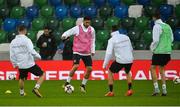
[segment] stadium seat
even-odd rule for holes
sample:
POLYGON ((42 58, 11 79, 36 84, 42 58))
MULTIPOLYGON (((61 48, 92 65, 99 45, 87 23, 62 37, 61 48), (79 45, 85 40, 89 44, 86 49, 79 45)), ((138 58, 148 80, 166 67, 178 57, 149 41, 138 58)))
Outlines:
POLYGON ((167 20, 167 24, 169 24, 173 30, 174 29, 178 26, 179 23, 180 25, 180 20, 177 19, 179 18, 172 17, 167 20))
POLYGON ((6 43, 7 41, 7 39, 6 32, 2 30, 0 30, 0 45, 2 43, 6 43))
POLYGON ((149 17, 152 17, 155 12, 156 12, 157 8, 156 6, 148 5, 150 6, 145 6, 144 11, 145 15, 149 17))
POLYGON ((34 4, 38 5, 40 7, 44 7, 42 6, 47 5, 48 1, 49 0, 34 0, 34 4))
POLYGON ((95 5, 97 5, 99 7, 103 6, 104 4, 105 6, 106 0, 94 0, 95 5))
POLYGON ((118 30, 120 34, 124 34, 127 35, 128 33, 126 29, 122 29, 122 28, 118 30))
POLYGON ((58 19, 60 20, 64 19, 67 15, 68 13, 68 9, 64 6, 57 6, 55 10, 55 14, 58 19))
POLYGON ((143 6, 144 5, 133 5, 129 6, 129 7, 128 11, 129 17, 138 18, 136 17, 141 17, 142 16, 143 6))
POLYGON ((144 41, 136 41, 135 44, 135 49, 138 50, 145 50, 147 46, 145 42, 144 44, 144 41))
POLYGON ((152 4, 156 6, 160 6, 162 4, 166 3, 166 0, 152 0, 152 4))
POLYGON ((73 5, 72 7, 71 5, 70 12, 71 17, 77 18, 81 17, 82 11, 80 7, 80 6, 77 5, 73 5))
POLYGON ((7 5, 10 9, 11 8, 15 6, 18 6, 20 4, 20 0, 5 0, 7 1, 7 5))
POLYGON ((8 40, 9 44, 16 36, 18 34, 17 31, 12 31, 7 33, 8 40))
POLYGON ((176 28, 174 32, 174 40, 176 41, 180 41, 180 28, 176 28))
POLYGON ((30 21, 29 20, 24 18, 25 19, 19 19, 17 22, 17 26, 22 25, 26 26, 28 29, 30 26, 30 21))
POLYGON ((42 16, 46 18, 54 16, 53 15, 53 7, 52 7, 48 5, 44 5, 41 9, 40 11, 41 15, 42 16))
POLYGON ((56 40, 57 44, 59 44, 62 40, 61 39, 62 31, 61 31, 57 29, 55 29, 52 33, 56 40))
POLYGON ((34 0, 20 0, 20 2, 21 6, 26 8, 32 6, 34 2, 34 0))
POLYGON ((3 29, 8 32, 11 31, 15 30, 16 28, 16 21, 17 20, 8 18, 6 19, 5 20, 3 24, 3 29))
POLYGON ((9 17, 10 12, 9 8, 8 8, 5 6, 1 6, 0 9, 0 17, 4 19, 9 17))
POLYGON ((141 34, 140 36, 141 32, 140 31, 133 29, 128 31, 128 35, 131 40, 132 41, 136 41, 141 39, 141 34))
POLYGON ((0 29, 2 27, 3 21, 4 20, 0 19, 0 29))
POLYGON ((14 6, 16 7, 13 7, 10 14, 11 18, 14 18, 19 19, 24 17, 25 13, 25 9, 24 8, 19 6, 14 6))
POLYGON ((103 29, 104 25, 104 23, 102 19, 100 18, 95 18, 93 19, 92 20, 92 26, 97 30, 103 29))
POLYGON ((114 15, 119 18, 124 18, 128 17, 128 6, 123 5, 121 6, 116 6, 115 10, 114 11, 114 15))
POLYGON ((83 7, 86 7, 91 5, 91 0, 78 0, 79 5, 83 7))
POLYGON ((5 0, 0 0, 0 6, 4 5, 5 4, 5 0))
POLYGON ((95 50, 103 50, 103 44, 101 42, 97 41, 96 41, 95 45, 96 44, 95 50))
POLYGON ((31 39, 32 42, 36 42, 37 38, 36 33, 37 35, 37 32, 32 30, 28 30, 27 33, 27 37, 31 39))
POLYGON ((146 43, 147 47, 148 50, 149 48, 149 47, 152 41, 152 30, 145 30, 141 35, 141 39, 146 43))
MULTIPOLYGON (((51 5, 55 6, 55 7, 61 5, 62 2, 62 0, 49 0, 49 1, 51 5)), ((66 1, 66 0, 65 0, 66 1)), ((67 1, 68 1, 68 0, 67 1)))
POLYGON ((85 7, 84 11, 84 15, 90 17, 91 18, 95 18, 97 15, 97 11, 96 7, 92 6, 87 6, 89 7, 85 7))
POLYGON ((32 22, 32 30, 35 30, 36 31, 44 29, 45 24, 45 20, 41 18, 35 18, 32 22))
POLYGON ((102 6, 99 10, 99 14, 102 19, 105 20, 112 15, 112 11, 113 11, 111 7, 107 6, 102 6))
POLYGON ((113 7, 115 7, 121 4, 119 3, 122 1, 118 0, 108 0, 108 4, 113 7))
POLYGON ((109 38, 110 37, 109 32, 108 30, 98 30, 96 34, 96 37, 97 41, 104 42, 106 41, 106 43, 109 38))
POLYGON ((75 20, 71 18, 64 18, 62 21, 62 25, 63 31, 65 31, 75 26, 75 20))
POLYGON ((121 23, 122 27, 126 29, 130 29, 134 27, 135 19, 133 18, 127 17, 129 18, 122 19, 121 23))
POLYGON ((173 41, 173 48, 172 46, 173 50, 180 50, 180 42, 179 41, 175 41, 174 43, 173 41))
POLYGON ((112 26, 116 25, 119 26, 120 25, 120 21, 119 18, 115 17, 109 17, 106 22, 107 23, 105 23, 108 29, 112 29, 112 26))
POLYGON ((172 6, 176 7, 176 5, 180 4, 180 0, 167 0, 167 4, 174 5, 172 6))
POLYGON ((171 16, 173 15, 173 5, 164 4, 160 6, 160 13, 164 20, 166 20, 171 16))
POLYGON ((136 28, 139 30, 143 31, 147 29, 148 29, 149 21, 150 20, 146 17, 138 17, 135 22, 135 27, 136 25, 135 29, 136 28))
POLYGON ((52 17, 48 19, 47 24, 49 28, 53 30, 59 27, 59 22, 56 18, 52 17))
POLYGON ((123 3, 129 6, 134 4, 136 0, 122 0, 123 3))
POLYGON ((180 18, 180 4, 178 4, 175 8, 175 14, 177 18, 180 18))
POLYGON ((31 6, 27 8, 26 12, 26 16, 31 19, 36 18, 38 16, 39 12, 39 10, 37 6, 31 6))
POLYGON ((76 3, 76 0, 64 0, 65 5, 72 5, 76 3))
POLYGON ((137 0, 137 2, 141 5, 145 6, 150 5, 151 1, 152 0, 137 0))

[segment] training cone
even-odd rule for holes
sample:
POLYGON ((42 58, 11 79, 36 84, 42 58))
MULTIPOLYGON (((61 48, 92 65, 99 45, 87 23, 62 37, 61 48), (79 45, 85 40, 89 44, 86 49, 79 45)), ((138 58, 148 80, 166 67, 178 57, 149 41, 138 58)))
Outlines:
POLYGON ((6 94, 10 94, 13 93, 9 90, 6 90, 5 93, 6 94))

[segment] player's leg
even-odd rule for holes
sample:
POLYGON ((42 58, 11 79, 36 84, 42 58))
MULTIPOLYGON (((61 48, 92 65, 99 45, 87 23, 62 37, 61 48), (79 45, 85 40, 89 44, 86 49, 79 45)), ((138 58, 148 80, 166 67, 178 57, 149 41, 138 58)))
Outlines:
POLYGON ((128 86, 128 91, 126 92, 126 96, 131 96, 133 94, 132 87, 132 77, 130 72, 132 64, 124 64, 124 66, 126 74, 128 86))
POLYGON ((86 67, 86 74, 85 72, 84 77, 80 86, 81 92, 84 92, 85 94, 86 90, 85 87, 88 80, 91 74, 92 70, 92 59, 90 55, 88 56, 82 56, 82 59, 86 67))
POLYGON ((166 96, 167 92, 166 87, 166 80, 165 73, 164 66, 159 66, 160 74, 161 74, 162 86, 162 96, 166 96))
POLYGON ((23 69, 19 69, 19 74, 20 72, 19 78, 19 82, 20 94, 21 96, 25 96, 26 94, 24 91, 24 81, 27 77, 28 73, 27 71, 23 69))
POLYGON ((45 74, 38 65, 34 65, 33 67, 29 68, 29 71, 33 74, 37 76, 39 76, 39 78, 36 83, 35 86, 32 91, 36 96, 41 98, 42 97, 43 97, 40 92, 39 89, 44 80, 45 76, 45 74))

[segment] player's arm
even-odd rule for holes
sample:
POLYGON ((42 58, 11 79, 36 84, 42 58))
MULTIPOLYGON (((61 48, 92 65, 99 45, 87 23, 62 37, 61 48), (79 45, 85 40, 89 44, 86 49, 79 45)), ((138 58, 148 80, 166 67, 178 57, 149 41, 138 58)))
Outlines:
POLYGON ((36 52, 34 48, 33 44, 30 39, 27 39, 27 43, 26 44, 28 52, 30 53, 35 57, 39 59, 41 59, 41 55, 40 57, 39 53, 36 52))
POLYGON ((12 46, 10 46, 10 60, 14 68, 18 67, 17 66, 17 64, 16 61, 17 63, 15 55, 12 49, 12 46))
POLYGON ((155 25, 153 28, 153 43, 152 41, 150 48, 152 52, 154 49, 156 49, 157 46, 159 42, 160 35, 162 32, 160 25, 155 25))
POLYGON ((61 39, 64 40, 71 36, 72 35, 77 35, 78 32, 79 34, 79 30, 78 26, 76 26, 68 30, 62 34, 61 39))
POLYGON ((92 40, 91 51, 92 55, 96 54, 95 53, 95 41, 96 37, 94 28, 92 28, 92 38, 91 42, 92 40))
POLYGON ((111 38, 108 42, 108 46, 107 47, 104 61, 103 65, 103 69, 104 67, 105 69, 108 64, 112 56, 113 52, 113 42, 111 38))
POLYGON ((38 48, 42 48, 42 37, 41 35, 37 41, 37 43, 36 43, 38 48))

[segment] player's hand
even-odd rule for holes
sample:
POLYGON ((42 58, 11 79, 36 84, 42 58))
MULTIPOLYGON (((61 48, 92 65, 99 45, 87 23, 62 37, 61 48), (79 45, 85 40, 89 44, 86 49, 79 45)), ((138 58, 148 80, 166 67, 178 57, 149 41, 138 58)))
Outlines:
POLYGON ((91 53, 92 56, 96 55, 94 54, 96 53, 91 53))
POLYGON ((62 41, 63 40, 66 40, 68 38, 64 36, 61 36, 62 41))
POLYGON ((42 45, 42 47, 47 47, 47 43, 45 41, 42 45))

